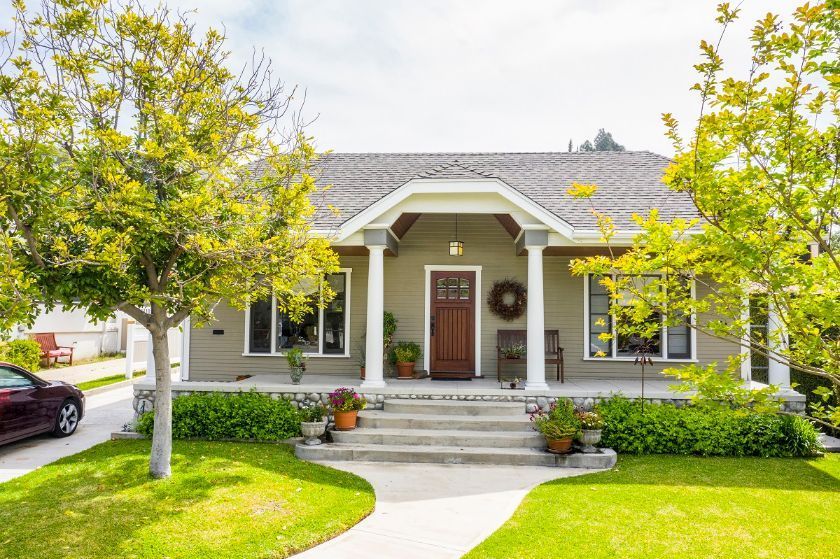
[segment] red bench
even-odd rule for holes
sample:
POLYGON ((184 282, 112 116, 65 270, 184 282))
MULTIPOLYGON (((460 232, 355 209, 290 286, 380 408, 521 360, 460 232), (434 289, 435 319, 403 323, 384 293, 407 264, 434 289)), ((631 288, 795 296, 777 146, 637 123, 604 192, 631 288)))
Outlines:
POLYGON ((58 346, 55 337, 55 333, 36 333, 31 336, 39 345, 41 349, 41 353, 40 357, 47 360, 47 367, 50 368, 52 363, 57 363, 59 358, 64 357, 70 358, 68 364, 72 366, 74 348, 67 346, 58 346))
MULTIPOLYGON (((527 345, 527 330, 497 330, 497 376, 500 383, 502 378, 502 362, 526 363, 527 359, 527 354, 519 358, 507 358, 504 354, 504 349, 519 345, 527 345)), ((564 369, 563 348, 559 346, 559 330, 545 330, 545 364, 556 364, 557 376, 557 380, 564 382, 564 369)))

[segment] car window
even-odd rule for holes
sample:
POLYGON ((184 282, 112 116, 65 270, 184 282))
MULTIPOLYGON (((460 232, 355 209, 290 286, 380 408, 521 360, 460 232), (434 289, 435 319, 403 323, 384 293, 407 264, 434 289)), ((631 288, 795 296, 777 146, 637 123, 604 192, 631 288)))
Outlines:
POLYGON ((16 371, 7 367, 0 366, 0 389, 5 388, 16 388, 33 386, 34 384, 30 379, 16 371))

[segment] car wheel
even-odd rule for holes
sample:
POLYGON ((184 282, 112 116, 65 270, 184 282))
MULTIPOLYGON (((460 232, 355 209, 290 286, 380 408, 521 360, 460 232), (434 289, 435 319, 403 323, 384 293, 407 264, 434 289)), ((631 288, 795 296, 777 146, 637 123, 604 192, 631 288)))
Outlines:
POLYGON ((53 434, 58 437, 66 437, 72 435, 75 431, 78 425, 79 419, 79 407, 77 402, 71 399, 68 399, 64 401, 59 409, 56 419, 53 434))

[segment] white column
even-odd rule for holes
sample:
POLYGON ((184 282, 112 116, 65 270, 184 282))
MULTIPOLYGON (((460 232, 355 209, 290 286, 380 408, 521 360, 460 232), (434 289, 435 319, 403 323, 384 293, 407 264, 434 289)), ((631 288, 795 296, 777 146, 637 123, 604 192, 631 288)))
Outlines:
POLYGON ((383 366, 383 325, 384 303, 384 255, 385 245, 368 246, 369 252, 368 286, 367 299, 367 313, 365 379, 361 384, 361 388, 380 388, 385 386, 383 366))
POLYGON ((548 389, 545 379, 544 303, 543 288, 543 254, 544 246, 526 246, 528 253, 528 281, 526 327, 527 331, 527 376, 525 384, 525 390, 548 389))
MULTIPOLYGON (((787 334, 781 321, 775 306, 771 303, 768 310, 768 345, 775 352, 783 353, 788 348, 787 334)), ((790 368, 788 364, 778 361, 771 354, 768 364, 768 376, 769 384, 780 385, 781 388, 790 388, 790 368)))

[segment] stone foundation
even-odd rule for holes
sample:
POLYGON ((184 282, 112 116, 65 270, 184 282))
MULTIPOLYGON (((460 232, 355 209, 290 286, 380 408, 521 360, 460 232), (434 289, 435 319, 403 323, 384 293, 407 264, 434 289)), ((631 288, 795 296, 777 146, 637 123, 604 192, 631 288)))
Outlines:
MULTIPOLYGON (((515 394, 501 394, 497 392, 515 392, 509 391, 492 390, 490 394, 452 394, 430 393, 394 393, 389 390, 385 392, 361 393, 368 403, 368 409, 383 409, 384 399, 454 400, 500 402, 523 402, 526 413, 532 413, 539 409, 548 410, 551 404, 560 399, 571 399, 575 406, 590 410, 600 401, 613 397, 613 395, 573 396, 530 395, 521 391, 515 394)), ((210 392, 217 391, 233 394, 250 390, 268 394, 275 399, 289 400, 294 407, 307 406, 319 403, 326 405, 328 401, 328 394, 333 390, 320 390, 308 392, 296 392, 294 386, 279 388, 274 386, 263 388, 230 387, 230 383, 202 383, 192 387, 182 387, 185 383, 180 383, 172 388, 173 398, 199 392, 210 392)), ((155 396, 153 388, 140 384, 135 384, 133 406, 136 415, 153 409, 155 396)), ((686 397, 646 397, 644 401, 654 404, 668 403, 680 407, 686 405, 690 400, 686 397)), ((805 410, 804 396, 796 394, 800 398, 786 399, 782 406, 785 411, 800 413, 805 410)))

